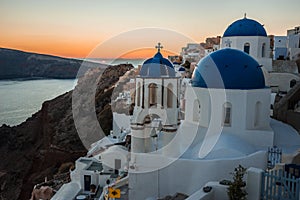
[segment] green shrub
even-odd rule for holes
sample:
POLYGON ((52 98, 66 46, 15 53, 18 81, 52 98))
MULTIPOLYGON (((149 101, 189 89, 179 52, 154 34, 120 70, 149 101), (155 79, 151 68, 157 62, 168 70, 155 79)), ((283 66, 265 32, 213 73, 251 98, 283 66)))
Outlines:
POLYGON ((228 188, 227 193, 230 199, 231 200, 246 200, 247 193, 245 189, 246 183, 247 182, 243 181, 243 178, 246 172, 246 168, 242 167, 244 166, 239 165, 239 166, 235 168, 234 173, 230 173, 233 175, 233 181, 228 188))

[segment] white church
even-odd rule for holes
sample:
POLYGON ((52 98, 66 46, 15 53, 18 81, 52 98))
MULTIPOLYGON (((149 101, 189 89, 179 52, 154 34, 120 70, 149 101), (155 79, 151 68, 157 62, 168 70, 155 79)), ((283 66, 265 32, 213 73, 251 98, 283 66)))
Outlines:
MULTIPOLYGON (((128 183, 128 200, 155 199, 178 193, 188 194, 189 199, 215 199, 206 197, 202 190, 207 183, 231 178, 230 173, 240 164, 247 168, 257 168, 263 170, 267 168, 268 147, 276 146, 282 149, 282 158, 284 162, 290 162, 298 155, 300 148, 300 137, 297 131, 288 125, 270 118, 271 89, 267 86, 263 70, 269 71, 270 61, 269 56, 269 40, 262 25, 255 21, 245 17, 231 24, 226 30, 222 39, 221 49, 210 54, 201 60, 194 71, 191 80, 183 80, 175 70, 173 64, 161 54, 161 45, 156 46, 158 50, 155 55, 144 62, 136 79, 135 105, 133 115, 125 128, 130 130, 131 140, 130 153, 124 148, 109 147, 105 152, 93 157, 93 162, 109 163, 113 166, 114 160, 119 159, 119 166, 118 170, 127 172, 128 176, 123 179, 128 183)), ((255 200, 261 197, 253 191, 248 198, 255 200)), ((107 143, 105 138, 93 146, 94 150, 97 146, 102 147, 102 143, 107 143)), ((71 179, 80 182, 80 173, 75 171, 77 178, 71 179)), ((52 199, 59 199, 58 195, 69 193, 61 191, 52 199)), ((252 186, 257 188, 260 183, 252 182, 252 186)), ((120 117, 115 117, 115 121, 123 119, 120 117)), ((103 167, 108 172, 108 167, 103 167)))
POLYGON ((158 52, 150 61, 143 65, 140 75, 137 79, 137 87, 136 106, 134 112, 134 119, 131 124, 132 132, 132 150, 129 174, 129 199, 146 199, 152 197, 161 197, 178 192, 192 194, 203 186, 206 182, 228 178, 230 171, 240 164, 246 167, 254 167, 266 170, 267 163, 266 152, 268 147, 277 146, 283 148, 284 153, 292 155, 300 149, 300 137, 294 129, 287 125, 270 118, 270 88, 266 87, 262 70, 257 61, 247 54, 239 50, 225 48, 211 54, 200 62, 193 75, 192 85, 186 87, 185 102, 185 119, 178 120, 180 110, 177 104, 180 100, 168 99, 178 96, 178 81, 170 65, 161 65, 166 62, 158 52), (172 91, 173 95, 164 95, 172 91))
POLYGON ((265 28, 258 22, 252 19, 248 19, 245 14, 244 18, 238 20, 234 22, 230 25, 228 27, 225 31, 222 38, 221 44, 221 48, 233 48, 238 49, 247 53, 257 60, 259 64, 265 67, 267 71, 272 71, 272 60, 270 57, 271 53, 270 44, 270 40, 267 35, 265 28))
MULTIPOLYGON (((292 88, 290 83, 294 81, 300 81, 300 77, 298 74, 298 69, 296 63, 292 63, 288 61, 282 61, 282 63, 287 62, 281 66, 277 63, 272 61, 272 54, 270 44, 270 39, 267 35, 264 25, 252 19, 247 18, 245 13, 244 18, 237 20, 228 26, 224 33, 221 41, 220 48, 231 48, 238 49, 248 54, 254 58, 259 64, 262 68, 265 78, 266 85, 270 87, 274 90, 278 92, 288 92, 292 88), (279 67, 280 71, 276 71, 279 67)), ((277 49, 275 49, 274 54, 277 54, 277 49)), ((275 46, 276 44, 276 38, 278 37, 275 37, 275 46)))
POLYGON ((282 148, 286 161, 290 161, 298 152, 300 148, 300 137, 297 131, 290 126, 270 118, 271 89, 266 86, 263 68, 268 71, 272 65, 270 56, 270 42, 262 25, 246 17, 231 24, 226 30, 222 39, 222 49, 212 53, 201 60, 194 71, 191 83, 185 87, 184 101, 180 99, 180 79, 176 77, 171 63, 166 60, 159 52, 152 58, 145 61, 136 80, 136 104, 131 124, 132 136, 132 151, 129 166, 129 199, 148 199, 162 197, 179 192, 192 195, 209 181, 217 181, 229 177, 229 173, 240 164, 248 168, 253 167, 266 170, 267 164, 267 151, 268 147, 276 146, 282 148), (180 103, 185 101, 184 119, 180 119, 180 103))

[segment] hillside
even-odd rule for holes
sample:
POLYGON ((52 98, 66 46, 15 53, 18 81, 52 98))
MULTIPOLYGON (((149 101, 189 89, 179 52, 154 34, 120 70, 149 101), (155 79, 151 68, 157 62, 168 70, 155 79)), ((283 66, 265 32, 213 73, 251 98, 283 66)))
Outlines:
MULTIPOLYGON (((59 168, 65 163, 74 162, 78 157, 86 154, 86 149, 79 138, 76 128, 74 124, 72 108, 72 91, 60 96, 52 100, 44 102, 41 109, 25 122, 15 127, 11 127, 4 125, 0 128, 0 199, 20 200, 29 199, 34 185, 43 181, 46 176, 49 180, 57 173, 59 168)), ((92 84, 93 77, 97 77, 97 90, 95 96, 90 96, 89 91, 81 90, 84 102, 77 102, 81 104, 95 101, 94 107, 98 121, 106 134, 112 127, 112 115, 110 102, 115 83, 119 80, 119 77, 123 75, 134 66, 130 65, 119 65, 107 67, 100 79, 100 74, 104 71, 100 68, 90 69, 87 74, 78 81, 79 83, 74 90, 83 88, 92 84)), ((92 111, 83 109, 81 115, 87 115, 92 111)), ((82 123, 85 124, 84 117, 82 123)))
POLYGON ((55 56, 32 53, 22 51, 3 48, 0 48, 0 79, 30 78, 50 78, 65 79, 76 78, 77 73, 83 61, 80 60, 65 58, 55 56))

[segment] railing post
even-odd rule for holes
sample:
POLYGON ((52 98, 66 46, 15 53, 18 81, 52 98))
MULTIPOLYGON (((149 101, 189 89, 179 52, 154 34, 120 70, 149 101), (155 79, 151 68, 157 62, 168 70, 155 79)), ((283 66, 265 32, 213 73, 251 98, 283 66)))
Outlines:
POLYGON ((300 199, 300 179, 299 177, 296 185, 296 199, 300 199))

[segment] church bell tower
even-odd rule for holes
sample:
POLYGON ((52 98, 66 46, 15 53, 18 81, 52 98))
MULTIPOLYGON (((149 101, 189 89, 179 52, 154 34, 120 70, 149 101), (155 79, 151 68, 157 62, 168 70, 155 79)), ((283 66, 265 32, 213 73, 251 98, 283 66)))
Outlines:
POLYGON ((161 51, 162 47, 160 43, 157 44, 157 52, 153 57, 148 59, 144 62, 136 79, 136 87, 135 104, 133 116, 131 123, 132 137, 132 153, 149 153, 154 152, 159 149, 162 149, 162 154, 168 155, 172 154, 173 149, 167 148, 162 148, 165 146, 173 139, 177 132, 177 129, 180 122, 178 118, 179 108, 179 100, 178 100, 180 89, 180 77, 176 75, 174 67, 170 61, 162 56, 161 51))

